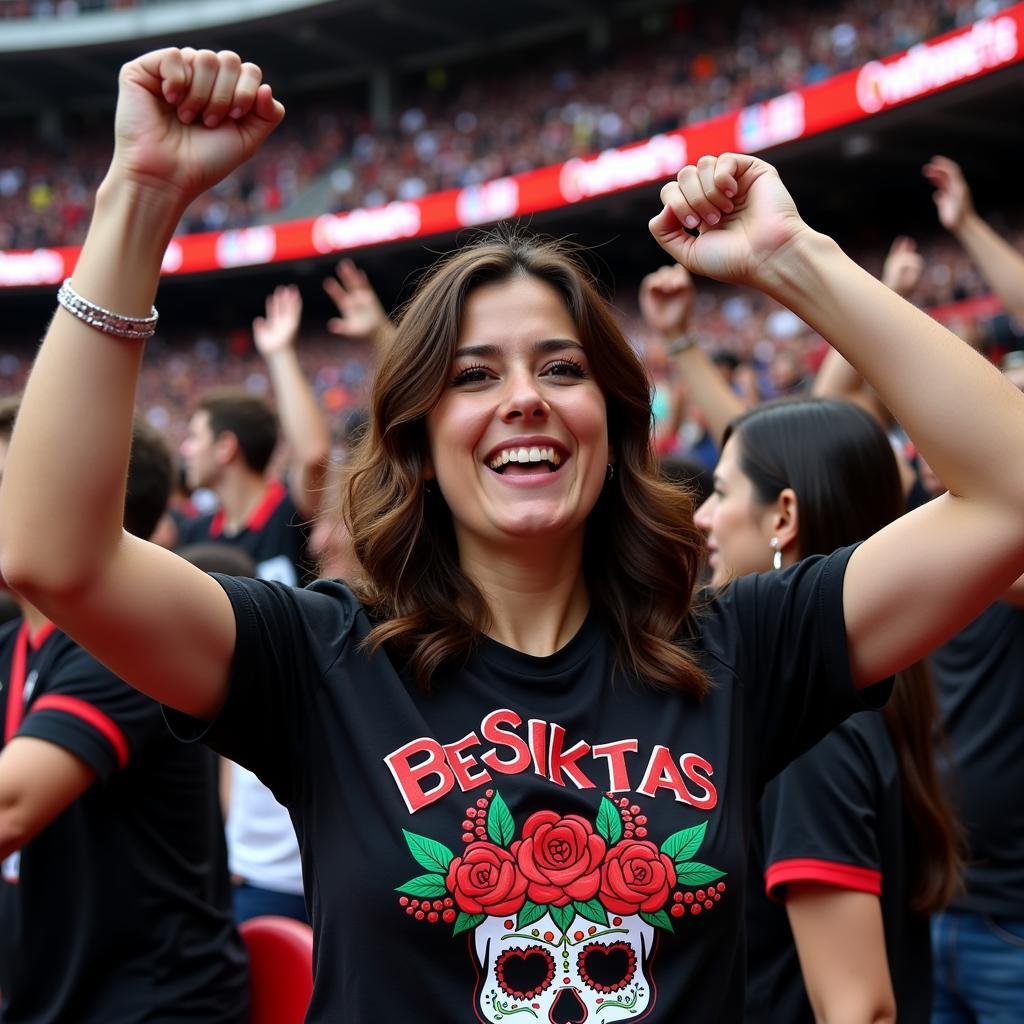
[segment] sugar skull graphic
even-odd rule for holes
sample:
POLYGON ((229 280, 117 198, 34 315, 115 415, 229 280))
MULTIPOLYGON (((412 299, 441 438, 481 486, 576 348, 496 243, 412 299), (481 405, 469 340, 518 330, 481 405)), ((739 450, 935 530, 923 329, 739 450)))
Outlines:
POLYGON ((703 842, 707 823, 674 833, 659 846, 647 838, 646 819, 626 798, 603 797, 594 820, 548 810, 536 812, 525 821, 518 835, 512 814, 499 793, 489 789, 466 813, 461 856, 435 840, 405 831, 405 840, 414 859, 428 871, 398 887, 400 906, 418 921, 453 925, 453 935, 471 931, 478 978, 473 1005, 479 1020, 498 1023, 508 1018, 565 1022, 641 1020, 654 1008, 656 989, 652 972, 658 929, 673 931, 672 919, 713 909, 725 891, 724 872, 691 859, 703 842))

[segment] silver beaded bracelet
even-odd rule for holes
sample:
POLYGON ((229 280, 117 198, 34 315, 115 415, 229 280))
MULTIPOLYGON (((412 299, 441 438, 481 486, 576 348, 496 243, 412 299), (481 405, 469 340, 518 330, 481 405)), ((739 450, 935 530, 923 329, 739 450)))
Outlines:
POLYGON ((58 292, 57 299, 59 304, 72 315, 104 333, 122 338, 134 340, 146 340, 154 335, 159 317, 156 307, 152 307, 150 315, 146 317, 136 317, 119 314, 86 300, 72 289, 69 278, 64 280, 58 292))

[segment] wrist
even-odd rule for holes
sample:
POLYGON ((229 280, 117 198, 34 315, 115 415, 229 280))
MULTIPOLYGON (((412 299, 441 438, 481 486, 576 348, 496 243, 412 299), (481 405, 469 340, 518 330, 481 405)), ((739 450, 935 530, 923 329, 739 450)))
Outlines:
POLYGON ((792 308, 791 303, 803 293, 812 289, 822 263, 843 252, 831 237, 805 227, 771 257, 760 264, 755 275, 754 286, 777 301, 792 308))
POLYGON ((679 356, 693 349, 699 342, 699 336, 694 330, 685 330, 678 334, 673 336, 667 336, 664 338, 669 354, 673 356, 679 356))

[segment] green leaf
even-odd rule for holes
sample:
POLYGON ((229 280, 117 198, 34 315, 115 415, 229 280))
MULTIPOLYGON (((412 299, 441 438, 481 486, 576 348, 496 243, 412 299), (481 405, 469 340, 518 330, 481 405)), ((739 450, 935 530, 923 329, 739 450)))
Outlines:
POLYGON ((445 883, 445 877, 439 874, 424 874, 411 879, 395 890, 399 892, 408 894, 416 897, 433 899, 445 897, 448 893, 445 883))
POLYGON ((587 902, 575 901, 572 905, 578 915, 592 922, 606 926, 609 924, 607 912, 603 906, 596 897, 587 902))
POLYGON ((553 921, 562 933, 564 937, 567 933, 576 916, 576 912, 571 903, 563 907, 549 906, 547 909, 553 921))
POLYGON ((444 845, 434 840, 416 834, 403 829, 403 833, 410 851, 415 860, 423 867, 431 872, 445 874, 451 862, 454 858, 454 853, 444 845))
POLYGON ((677 883, 682 886, 689 886, 705 884, 725 876, 726 873, 703 863, 692 861, 688 862, 676 862, 677 883))
POLYGON ((485 915, 481 914, 475 915, 470 915, 464 912, 460 912, 454 924, 453 932, 453 936, 475 928, 485 920, 485 915))
POLYGON ((606 797, 602 797, 596 821, 596 832, 611 846, 618 842, 622 835, 622 822, 617 806, 606 797))
POLYGON ((515 833, 515 825, 513 817, 501 794, 496 792, 488 808, 487 819, 487 831, 490 838, 497 845, 507 848, 512 843, 515 833))
POLYGON ((517 930, 525 928, 539 920, 547 913, 547 907, 527 900, 519 912, 516 923, 517 930))
POLYGON ((706 821, 699 825, 677 832, 667 838, 660 847, 660 851, 675 861, 686 861, 696 853, 704 839, 707 825, 706 821))
POLYGON ((660 910, 655 913, 640 912, 641 919, 653 926, 672 932, 674 931, 669 915, 664 910, 660 910))

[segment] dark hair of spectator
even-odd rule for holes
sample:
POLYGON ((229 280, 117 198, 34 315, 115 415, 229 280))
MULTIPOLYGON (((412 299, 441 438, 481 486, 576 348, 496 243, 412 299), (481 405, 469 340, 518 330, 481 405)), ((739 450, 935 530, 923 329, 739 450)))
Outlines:
MULTIPOLYGON (((775 500, 783 489, 792 488, 798 498, 799 556, 830 553, 840 547, 866 539, 903 513, 905 502, 895 457, 885 432, 871 415, 854 404, 828 398, 768 402, 736 418, 727 432, 739 445, 739 465, 752 482, 757 501, 766 504, 775 500)), ((939 731, 939 718, 932 679, 924 662, 918 662, 898 674, 892 697, 884 709, 885 722, 899 760, 905 808, 913 825, 909 837, 909 862, 913 867, 912 908, 929 914, 946 906, 959 887, 961 878, 961 830, 938 777, 934 755, 935 736, 939 731)))
POLYGON ((226 432, 233 434, 237 439, 240 451, 246 463, 254 472, 263 473, 270 461, 278 440, 278 423, 274 411, 264 399, 237 388, 218 388, 204 393, 197 402, 196 410, 208 413, 211 430, 215 438, 226 432))
POLYGON ((204 572, 251 578, 256 578, 257 568, 254 558, 247 552, 235 545, 222 542, 199 542, 178 547, 175 553, 204 572))
POLYGON ((124 527, 128 533, 149 540, 167 507, 173 485, 173 461, 167 445, 160 434, 143 420, 137 419, 133 425, 132 442, 127 479, 124 516, 124 527))
POLYGON ((584 570, 592 600, 616 646, 618 668, 633 677, 700 696, 708 683, 692 654, 674 642, 690 612, 692 592, 704 556, 704 538, 693 522, 693 506, 688 494, 660 479, 651 447, 651 397, 648 377, 590 276, 565 245, 513 231, 489 235, 443 259, 423 281, 403 313, 393 342, 383 355, 374 385, 369 431, 354 453, 343 509, 365 577, 355 587, 377 622, 367 641, 372 649, 386 643, 406 658, 419 684, 425 688, 438 666, 467 655, 489 621, 483 595, 461 570, 450 511, 436 487, 426 493, 422 474, 427 450, 426 418, 447 385, 467 298, 476 287, 529 275, 558 292, 576 327, 594 378, 606 400, 609 441, 615 456, 615 474, 589 515, 584 551, 584 570))

